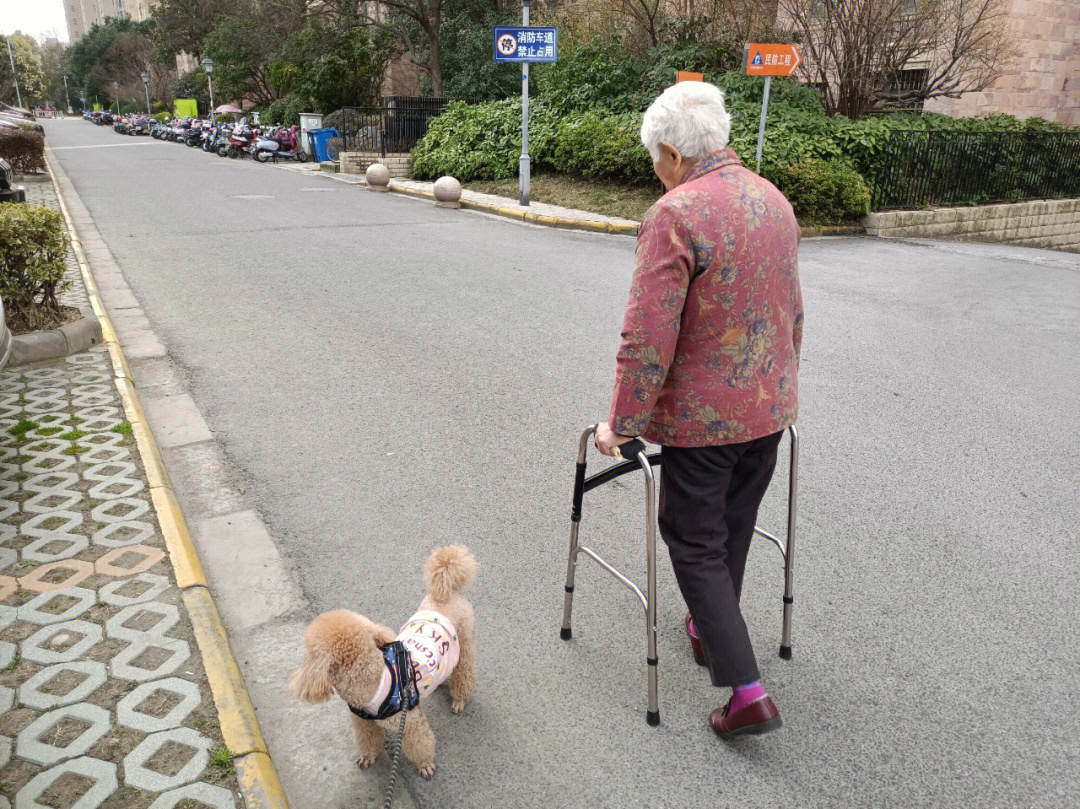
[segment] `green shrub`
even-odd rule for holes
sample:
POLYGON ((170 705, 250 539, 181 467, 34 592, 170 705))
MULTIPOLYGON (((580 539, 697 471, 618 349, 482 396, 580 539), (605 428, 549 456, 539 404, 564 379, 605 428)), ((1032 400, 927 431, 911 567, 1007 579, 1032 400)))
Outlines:
POLYGON ((65 264, 69 243, 61 213, 48 207, 21 203, 0 205, 0 293, 6 306, 13 310, 42 306, 55 311, 58 307, 56 293, 67 287, 64 280, 65 264))
POLYGON ((842 160, 828 160, 809 159, 798 163, 773 169, 766 174, 786 196, 792 205, 800 224, 812 226, 835 224, 853 221, 868 213, 871 199, 869 188, 860 174, 848 163, 842 160))
POLYGON ((8 161, 16 173, 27 173, 45 170, 44 149, 44 135, 40 132, 19 128, 2 127, 0 131, 0 156, 8 161))
POLYGON ((568 117, 559 123, 551 157, 551 165, 556 171, 583 176, 590 179, 607 178, 641 184, 649 184, 654 178, 651 159, 640 140, 642 113, 626 113, 602 116, 591 113, 568 117))
POLYGON ((160 112, 154 115, 153 114, 153 119, 158 122, 162 122, 170 120, 172 116, 170 112, 160 112))

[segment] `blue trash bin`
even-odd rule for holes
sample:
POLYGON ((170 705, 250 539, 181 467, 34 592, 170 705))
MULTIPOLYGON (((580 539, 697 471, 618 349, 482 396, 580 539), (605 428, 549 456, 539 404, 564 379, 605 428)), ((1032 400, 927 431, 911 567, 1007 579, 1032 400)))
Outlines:
POLYGON ((318 162, 323 162, 329 159, 327 152, 327 145, 331 138, 339 137, 339 131, 335 128, 321 128, 317 129, 308 130, 308 138, 311 145, 315 160, 318 162))

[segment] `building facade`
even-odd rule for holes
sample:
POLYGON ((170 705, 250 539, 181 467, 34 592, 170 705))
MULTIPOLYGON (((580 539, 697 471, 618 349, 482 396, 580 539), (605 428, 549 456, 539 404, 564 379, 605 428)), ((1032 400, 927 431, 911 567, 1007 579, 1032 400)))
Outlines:
POLYGON ((149 16, 151 0, 63 0, 68 30, 69 42, 74 43, 87 33, 94 24, 102 23, 108 18, 116 18, 126 16, 136 21, 141 21, 149 16))
POLYGON ((1023 118, 1036 116, 1071 126, 1080 125, 1080 0, 1053 2, 1046 0, 1012 0, 1011 25, 1015 48, 1012 64, 983 91, 963 94, 957 98, 937 98, 926 102, 925 109, 954 116, 969 116, 1007 113, 1023 118))

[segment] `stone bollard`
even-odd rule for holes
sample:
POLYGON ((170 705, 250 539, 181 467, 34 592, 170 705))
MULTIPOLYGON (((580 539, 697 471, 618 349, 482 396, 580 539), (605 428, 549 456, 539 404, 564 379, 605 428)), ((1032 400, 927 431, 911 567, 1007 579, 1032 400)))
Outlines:
POLYGON ((384 164, 378 163, 373 163, 366 169, 365 176, 368 186, 368 190, 375 192, 385 192, 389 191, 389 187, 390 175, 389 170, 384 164))
POLYGON ((460 200, 462 195, 462 188, 460 183, 454 178, 450 176, 443 176, 436 181, 433 189, 437 207, 452 208, 461 208, 460 200))

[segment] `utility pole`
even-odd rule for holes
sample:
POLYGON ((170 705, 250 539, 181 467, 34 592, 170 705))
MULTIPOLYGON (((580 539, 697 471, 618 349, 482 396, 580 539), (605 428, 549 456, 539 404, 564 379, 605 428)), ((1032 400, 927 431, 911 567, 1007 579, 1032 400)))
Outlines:
MULTIPOLYGON (((529 62, 525 60, 522 64, 522 149, 520 157, 519 171, 520 195, 519 201, 522 206, 530 206, 530 158, 528 148, 529 94, 529 62)), ((529 26, 530 6, 530 0, 522 0, 522 26, 529 26)))
POLYGON ((18 107, 22 108, 21 94, 18 82, 12 51, 10 44, 10 37, 5 34, 5 40, 9 57, 13 79, 17 95, 18 103, 18 107))

